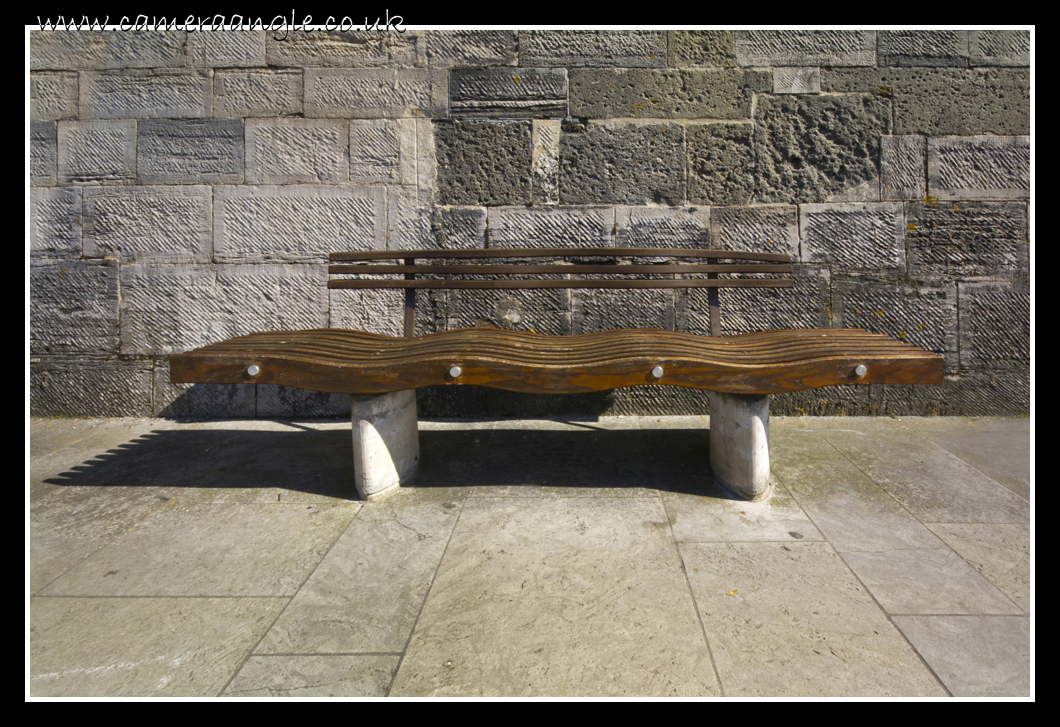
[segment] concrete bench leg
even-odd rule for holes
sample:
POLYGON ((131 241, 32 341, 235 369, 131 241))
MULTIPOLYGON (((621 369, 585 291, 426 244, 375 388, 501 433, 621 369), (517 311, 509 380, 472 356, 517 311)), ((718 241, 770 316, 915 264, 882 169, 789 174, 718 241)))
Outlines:
POLYGON ((740 395, 710 392, 710 462, 716 478, 723 487, 742 498, 750 500, 761 500, 770 496, 769 423, 769 396, 740 395))
POLYGON ((356 489, 362 499, 373 499, 390 492, 412 477, 417 467, 420 454, 415 389, 379 395, 351 395, 351 411, 356 489))

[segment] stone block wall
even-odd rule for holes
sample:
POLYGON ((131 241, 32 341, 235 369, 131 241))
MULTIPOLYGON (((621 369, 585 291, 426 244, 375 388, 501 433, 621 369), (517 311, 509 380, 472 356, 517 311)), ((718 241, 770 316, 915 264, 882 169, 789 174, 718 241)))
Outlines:
MULTIPOLYGON (((722 324, 726 333, 785 327, 860 327, 894 336, 946 355, 946 385, 939 387, 836 387, 774 397, 777 414, 1026 414, 1029 410, 1029 47, 1029 31, 600 31, 408 30, 403 33, 294 31, 284 41, 265 31, 32 31, 30 46, 30 188, 31 409, 37 415, 267 417, 344 415, 348 398, 271 386, 176 386, 169 383, 169 354, 257 330, 331 326, 400 334, 401 306, 398 292, 326 290, 326 255, 343 250, 552 246, 686 246, 783 252, 797 260, 795 290, 722 290, 722 324)), ((703 333, 709 324, 702 291, 548 291, 420 293, 418 333, 485 324, 566 335, 614 327, 658 327, 703 333)), ((576 396, 538 397, 475 387, 441 387, 419 391, 423 416, 501 416, 706 413, 706 392, 667 387, 642 387, 576 396)))

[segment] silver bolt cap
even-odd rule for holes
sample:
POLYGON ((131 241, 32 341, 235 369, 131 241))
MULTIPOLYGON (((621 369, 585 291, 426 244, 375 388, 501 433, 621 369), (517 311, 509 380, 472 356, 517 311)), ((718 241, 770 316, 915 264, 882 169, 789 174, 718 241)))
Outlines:
POLYGON ((452 366, 449 370, 449 375, 453 378, 457 378, 461 375, 462 371, 459 366, 452 366))
POLYGON ((867 371, 867 367, 864 365, 859 365, 855 368, 855 372, 858 377, 862 377, 866 375, 867 371))
POLYGON ((260 368, 256 365, 250 365, 247 370, 247 374, 250 376, 257 376, 260 372, 260 368))
POLYGON ((664 372, 663 368, 660 366, 655 366, 651 371, 652 376, 657 379, 662 377, 664 372))

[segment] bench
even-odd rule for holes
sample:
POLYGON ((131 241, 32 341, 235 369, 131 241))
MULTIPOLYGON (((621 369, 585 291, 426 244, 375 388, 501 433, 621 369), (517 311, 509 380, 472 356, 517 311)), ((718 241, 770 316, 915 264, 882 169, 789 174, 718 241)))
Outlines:
POLYGON ((770 494, 768 412, 770 394, 845 384, 942 384, 943 357, 889 337, 859 329, 813 329, 779 330, 721 336, 719 288, 792 288, 790 256, 781 254, 693 249, 629 248, 542 248, 538 249, 415 250, 332 253, 329 289, 404 289, 404 338, 343 329, 257 332, 170 356, 172 383, 253 383, 287 385, 323 392, 350 394, 356 486, 361 498, 371 499, 388 493, 413 476, 419 457, 415 388, 430 386, 479 385, 530 393, 566 394, 644 385, 686 386, 710 391, 710 461, 717 482, 745 499, 762 499, 770 494), (416 290, 507 290, 549 288, 660 289, 706 288, 711 336, 656 329, 623 329, 563 337, 481 326, 415 336, 416 290))

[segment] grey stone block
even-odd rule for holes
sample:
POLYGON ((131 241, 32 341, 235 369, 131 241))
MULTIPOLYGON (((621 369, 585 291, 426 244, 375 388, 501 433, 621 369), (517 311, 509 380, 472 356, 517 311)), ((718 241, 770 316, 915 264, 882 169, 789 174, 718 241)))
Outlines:
POLYGON ((750 31, 736 31, 735 40, 736 64, 742 66, 871 66, 876 64, 876 31, 867 30, 754 30, 750 31))
POLYGON ((492 207, 487 209, 487 224, 490 247, 606 247, 615 245, 615 210, 610 207, 492 207))
POLYGON ((685 130, 688 153, 688 197, 690 202, 722 206, 733 205, 747 205, 755 194, 754 172, 753 125, 749 123, 714 123, 687 126, 685 130))
POLYGON ((1006 370, 985 370, 962 373, 956 392, 961 415, 966 416, 1028 416, 1030 412, 1030 371, 1024 367, 1006 370))
POLYGON ((76 73, 65 72, 32 72, 30 76, 30 118, 58 120, 77 118, 78 110, 78 81, 76 73))
POLYGON ((57 177, 57 140, 56 123, 52 121, 30 121, 30 176, 31 186, 55 186, 57 177))
POLYGON ((419 205, 415 188, 403 187, 393 187, 387 190, 387 249, 461 249, 484 248, 486 241, 486 209, 482 207, 452 206, 440 207, 419 205))
POLYGON ((881 199, 886 200, 921 199, 926 195, 926 139, 921 135, 886 135, 881 137, 880 162, 881 199))
POLYGON ((820 93, 821 89, 820 78, 820 67, 775 67, 773 71, 773 94, 797 94, 820 93))
POLYGON ((967 67, 969 63, 969 30, 879 30, 878 35, 878 66, 889 66, 967 67))
POLYGON ((243 181, 244 161, 244 136, 243 119, 198 119, 188 120, 166 119, 140 121, 137 127, 137 180, 145 184, 166 184, 239 183, 243 181))
POLYGON ((962 379, 948 366, 951 372, 944 376, 944 382, 940 385, 901 385, 869 386, 859 387, 873 389, 878 407, 872 414, 883 416, 899 417, 904 416, 930 417, 945 416, 964 416, 961 393, 962 379))
POLYGON ((438 30, 425 33, 427 62, 431 67, 516 65, 517 61, 517 31, 507 30, 438 30))
POLYGON ((946 371, 955 371, 957 367, 957 291, 955 283, 921 284, 908 284, 894 281, 852 280, 832 280, 832 302, 835 318, 832 328, 863 328, 872 332, 884 334, 945 356, 946 371))
POLYGON ((120 32, 79 30, 74 32, 60 31, 34 31, 30 33, 30 66, 31 70, 46 69, 82 69, 180 67, 185 66, 185 31, 120 32))
POLYGON ((837 202, 874 201, 879 198, 878 164, 881 135, 890 132, 890 108, 886 100, 867 96, 763 96, 759 97, 755 114, 755 177, 759 202, 837 202))
POLYGON ((533 121, 532 135, 533 153, 531 165, 531 200, 533 204, 556 204, 559 200, 559 183, 558 179, 559 161, 559 145, 561 134, 561 121, 553 119, 537 119, 533 121))
POLYGON ((96 361, 80 359, 64 359, 46 358, 30 360, 30 416, 72 416, 93 417, 152 416, 152 361, 96 361))
POLYGON ((358 30, 324 32, 296 30, 285 33, 286 37, 282 39, 275 33, 266 34, 266 60, 269 66, 290 67, 369 67, 386 65, 389 59, 386 34, 373 31, 364 31, 362 27, 358 30))
POLYGON ((187 65, 193 67, 257 67, 266 65, 265 53, 266 31, 260 29, 241 31, 213 31, 191 32, 187 34, 187 65))
POLYGON ((560 140, 559 175, 559 199, 562 204, 646 204, 650 203, 680 205, 686 199, 684 128, 675 124, 593 123, 580 132, 562 134, 560 140))
POLYGON ((626 69, 573 69, 570 73, 570 114, 575 117, 602 118, 631 118, 750 119, 753 94, 768 92, 772 87, 771 73, 767 71, 728 69, 684 69, 654 70, 626 69))
POLYGON ((632 30, 628 31, 584 30, 524 30, 519 32, 519 64, 529 66, 571 67, 580 66, 641 67, 660 67, 666 65, 667 51, 666 31, 632 30))
POLYGON ((153 374, 153 416, 164 417, 228 417, 251 418, 255 416, 255 384, 174 384, 170 382, 170 369, 168 360, 160 360, 155 363, 153 374))
POLYGON ((959 286, 960 300, 960 361, 962 372, 966 369, 1028 369, 1030 361, 1030 300, 1029 287, 1024 284, 1008 284, 992 282, 960 282, 959 286))
POLYGON ((30 255, 34 258, 63 258, 80 257, 82 250, 82 198, 80 189, 35 188, 31 190, 30 215, 30 255))
POLYGON ((329 417, 350 416, 350 396, 346 394, 332 394, 285 386, 269 385, 257 385, 256 413, 260 417, 279 417, 283 418, 302 417, 329 417))
POLYGON ((62 184, 80 183, 131 184, 136 180, 136 122, 132 120, 101 120, 80 122, 60 122, 58 132, 59 153, 58 160, 58 178, 62 184))
POLYGON ((303 81, 303 70, 270 69, 266 70, 228 70, 216 72, 213 79, 213 113, 220 117, 264 117, 293 115, 302 113, 303 81))
MULTIPOLYGON (((404 290, 370 289, 329 289, 329 328, 356 330, 379 334, 399 337, 404 335, 404 290)), ((433 330, 429 328, 424 329, 425 324, 429 322, 429 310, 426 293, 418 290, 416 332, 418 336, 433 330)))
POLYGON ((669 207, 623 207, 616 208, 616 246, 621 247, 702 248, 711 248, 710 220, 712 210, 708 207, 673 208, 669 207))
POLYGON ((914 68, 836 69, 825 68, 822 72, 822 90, 827 93, 871 93, 890 99, 894 109, 894 134, 1029 134, 1030 113, 1029 70, 1016 68, 966 69, 920 69, 914 68))
POLYGON ((571 290, 567 289, 525 290, 457 290, 445 291, 445 327, 449 330, 473 327, 489 327, 534 332, 546 335, 570 335, 572 331, 571 310, 571 290))
POLYGON ((903 217, 904 213, 902 203, 889 202, 872 204, 849 203, 843 204, 801 205, 799 226, 803 260, 807 262, 832 264, 844 271, 880 271, 899 272, 905 269, 903 217))
POLYGON ((212 253, 211 234, 212 205, 210 188, 206 186, 154 187, 89 187, 84 189, 84 253, 86 257, 118 256, 123 261, 162 263, 209 262, 212 253))
POLYGON ((214 189, 214 260, 220 262, 255 262, 286 261, 293 262, 326 261, 329 252, 385 249, 385 200, 383 188, 275 186, 256 187, 218 187, 214 189))
POLYGON ((483 68, 479 69, 453 69, 450 76, 450 112, 453 117, 539 118, 561 118, 567 116, 567 69, 503 68, 483 68))
POLYGON ((1029 66, 1030 39, 1028 30, 969 30, 969 41, 970 63, 973 66, 1029 66))
POLYGON ((349 135, 348 122, 341 120, 309 119, 246 120, 246 183, 251 184, 331 184, 344 182, 349 179, 349 135))
POLYGON ((203 117, 211 115, 211 71, 202 69, 193 70, 175 69, 153 69, 124 71, 86 72, 80 74, 79 91, 79 106, 81 119, 132 118, 144 119, 163 118, 203 117))
POLYGON ((990 136, 953 136, 929 138, 928 143, 928 191, 941 199, 1024 199, 1029 197, 1030 171, 1030 159, 1029 136, 1002 137, 990 136))
POLYGON ((672 30, 667 32, 667 58, 669 67, 710 66, 731 67, 735 65, 735 49, 733 32, 722 30, 672 30))
POLYGON ((235 336, 266 330, 297 330, 327 327, 328 317, 327 273, 324 265, 216 265, 168 266, 124 265, 121 270, 121 352, 125 355, 151 356, 166 355, 217 342, 235 336))
POLYGON ((572 305, 572 331, 575 335, 615 329, 640 328, 654 328, 666 330, 675 330, 675 311, 674 307, 675 291, 671 289, 648 289, 632 290, 610 289, 573 289, 571 293, 572 305))
POLYGON ((934 202, 928 204, 917 202, 906 203, 906 250, 909 274, 918 277, 935 277, 1001 276, 1011 278, 1029 274, 1029 245, 1027 209, 1025 203, 1013 202, 934 202))
POLYGON ((789 254, 795 262, 800 259, 798 216, 797 207, 787 205, 713 208, 711 212, 711 230, 712 246, 717 249, 789 254))
POLYGON ((442 69, 327 69, 305 68, 305 116, 310 117, 364 118, 388 118, 408 116, 435 117, 447 115, 447 72, 442 69))
POLYGON ((417 185, 417 121, 412 119, 380 119, 376 120, 353 120, 349 121, 350 178, 354 183, 367 184, 377 183, 388 184, 417 185))
POLYGON ((32 261, 30 269, 30 350, 32 354, 43 355, 79 354, 96 357, 115 356, 118 350, 118 269, 115 263, 102 264, 88 261, 70 260, 66 261, 32 261))
POLYGON ((443 204, 494 205, 529 203, 531 190, 532 126, 531 121, 482 121, 435 122, 435 135, 438 170, 438 201, 443 204))

